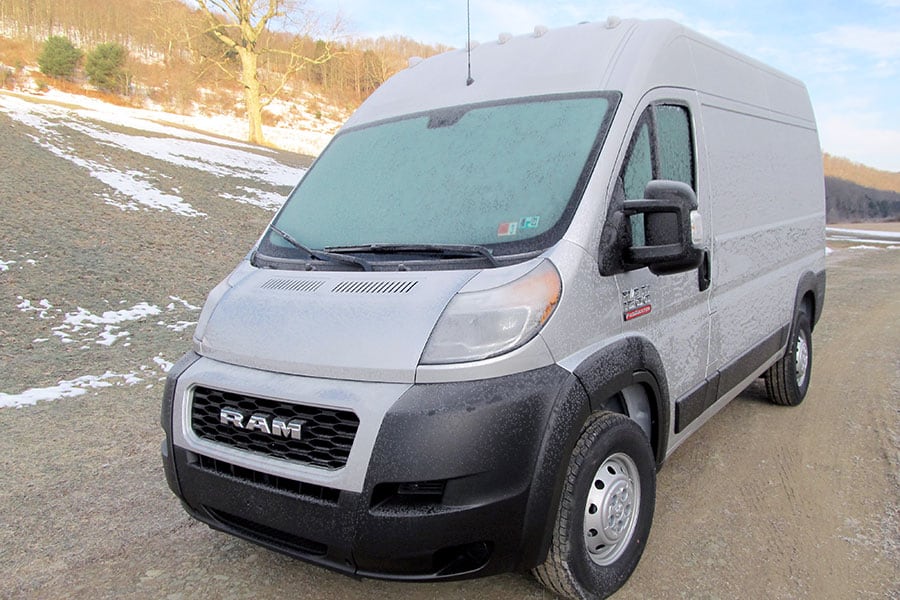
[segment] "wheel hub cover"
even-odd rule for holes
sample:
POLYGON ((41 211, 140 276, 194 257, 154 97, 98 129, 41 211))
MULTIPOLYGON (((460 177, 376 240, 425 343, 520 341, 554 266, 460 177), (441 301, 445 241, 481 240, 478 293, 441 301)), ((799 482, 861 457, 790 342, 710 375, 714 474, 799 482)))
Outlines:
POLYGON ((618 559, 630 540, 635 528, 640 504, 640 484, 637 468, 631 458, 624 454, 619 453, 611 456, 602 463, 594 476, 587 498, 584 516, 584 537, 585 545, 593 562, 602 566, 608 565, 618 559))

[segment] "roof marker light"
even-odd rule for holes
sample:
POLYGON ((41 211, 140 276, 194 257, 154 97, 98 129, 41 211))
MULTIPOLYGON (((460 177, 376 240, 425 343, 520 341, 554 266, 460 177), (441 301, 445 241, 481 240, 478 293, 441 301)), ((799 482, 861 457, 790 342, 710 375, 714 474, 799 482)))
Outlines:
POLYGON ((502 45, 506 43, 511 40, 513 36, 512 34, 507 32, 504 32, 499 34, 498 39, 498 44, 502 45))
POLYGON ((609 16, 606 21, 605 26, 608 29, 613 29, 617 27, 621 24, 621 19, 616 16, 609 16))
POLYGON ((425 60, 421 57, 417 56, 413 56, 408 59, 408 68, 412 68, 423 62, 425 60))
POLYGON ((539 38, 546 34, 550 30, 546 26, 542 25, 537 25, 534 29, 534 34, 533 34, 535 38, 539 38))

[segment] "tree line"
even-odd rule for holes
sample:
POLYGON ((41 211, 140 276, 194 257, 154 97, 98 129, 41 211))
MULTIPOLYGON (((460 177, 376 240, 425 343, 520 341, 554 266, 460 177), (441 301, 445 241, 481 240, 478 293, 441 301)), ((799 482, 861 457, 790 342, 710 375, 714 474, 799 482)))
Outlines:
POLYGON ((831 223, 850 223, 872 221, 900 221, 900 193, 867 187, 837 177, 825 176, 826 200, 826 222, 831 223))
POLYGON ((266 118, 264 106, 277 97, 299 98, 305 93, 324 98, 324 102, 353 109, 389 77, 405 67, 410 56, 428 57, 449 48, 426 45, 404 37, 354 40, 343 35, 340 21, 328 22, 308 9, 304 0, 198 0, 187 3, 181 0, 119 0, 101 3, 94 0, 1 0, 0 5, 0 62, 10 65, 31 64, 62 38, 81 54, 70 79, 85 78, 100 89, 133 96, 136 102, 146 99, 175 110, 187 110, 202 96, 207 105, 212 97, 214 108, 234 108, 234 93, 240 93, 249 121, 250 141, 262 142, 261 124, 266 118), (102 87, 88 72, 88 64, 94 65, 100 51, 104 65, 121 60, 111 84, 102 87))

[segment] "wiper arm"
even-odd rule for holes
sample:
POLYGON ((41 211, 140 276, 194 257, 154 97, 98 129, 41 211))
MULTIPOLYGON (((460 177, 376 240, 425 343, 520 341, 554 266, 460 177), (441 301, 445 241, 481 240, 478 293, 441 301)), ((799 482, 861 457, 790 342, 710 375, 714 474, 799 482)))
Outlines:
POLYGON ((415 253, 437 254, 444 257, 451 257, 480 256, 485 258, 495 267, 500 265, 497 259, 487 247, 480 245, 452 244, 397 244, 377 243, 352 246, 327 246, 325 250, 334 253, 415 253))
POLYGON ((296 248, 301 250, 306 253, 312 258, 319 260, 350 264, 361 267, 364 271, 372 271, 371 263, 362 258, 349 256, 327 251, 313 249, 302 243, 286 232, 273 224, 268 227, 280 236, 286 241, 296 248))

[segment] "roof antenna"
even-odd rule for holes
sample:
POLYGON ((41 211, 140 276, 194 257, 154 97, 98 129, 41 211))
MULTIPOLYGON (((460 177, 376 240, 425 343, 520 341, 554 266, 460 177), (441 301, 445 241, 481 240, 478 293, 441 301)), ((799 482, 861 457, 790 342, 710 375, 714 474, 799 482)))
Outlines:
POLYGON ((467 48, 468 70, 466 85, 470 86, 474 83, 474 79, 472 78, 471 59, 472 44, 471 39, 471 33, 470 0, 467 0, 467 48))

